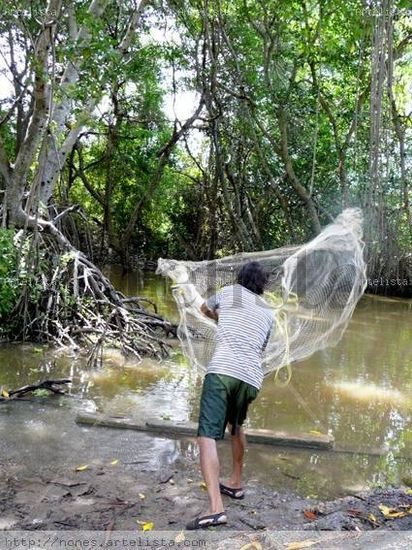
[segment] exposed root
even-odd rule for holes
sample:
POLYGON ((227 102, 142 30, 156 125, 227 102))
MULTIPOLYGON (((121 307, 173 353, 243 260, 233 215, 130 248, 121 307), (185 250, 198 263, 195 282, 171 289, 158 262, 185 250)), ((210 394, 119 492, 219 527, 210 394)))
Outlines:
POLYGON ((59 244, 49 235, 36 235, 36 243, 22 260, 22 271, 26 270, 25 283, 20 299, 13 313, 15 326, 13 331, 17 339, 46 342, 50 342, 58 346, 68 346, 77 351, 86 344, 89 355, 89 362, 94 363, 99 360, 104 345, 118 347, 126 355, 133 355, 138 358, 148 355, 158 358, 164 357, 170 348, 163 338, 177 330, 174 326, 157 314, 155 305, 145 298, 127 297, 115 290, 112 284, 102 272, 80 252, 74 249, 62 254, 59 244), (150 303, 155 311, 147 311, 142 303, 150 303))

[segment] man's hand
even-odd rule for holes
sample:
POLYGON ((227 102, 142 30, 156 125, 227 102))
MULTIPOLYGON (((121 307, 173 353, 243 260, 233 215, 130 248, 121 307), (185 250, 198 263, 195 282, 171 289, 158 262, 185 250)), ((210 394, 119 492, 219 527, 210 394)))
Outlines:
POLYGON ((202 304, 204 303, 204 299, 201 296, 197 291, 194 285, 189 283, 185 283, 183 284, 178 284, 174 286, 183 296, 186 306, 191 307, 197 309, 201 308, 202 304))
POLYGON ((202 313, 208 317, 216 321, 218 321, 218 313, 217 309, 212 310, 205 304, 207 303, 203 303, 200 308, 202 313))

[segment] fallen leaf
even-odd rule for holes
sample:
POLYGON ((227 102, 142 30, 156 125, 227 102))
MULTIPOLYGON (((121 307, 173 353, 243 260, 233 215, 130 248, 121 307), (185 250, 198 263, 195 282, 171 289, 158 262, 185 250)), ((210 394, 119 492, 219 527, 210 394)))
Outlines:
POLYGON ((245 544, 247 545, 242 546, 240 550, 251 550, 253 549, 258 550, 262 550, 262 548, 261 544, 257 541, 252 541, 252 542, 245 544))
POLYGON ((409 489, 405 490, 405 493, 408 495, 412 495, 412 489, 409 489))
POLYGON ((305 518, 312 521, 316 519, 317 519, 317 514, 314 512, 310 510, 304 510, 303 513, 305 518))
POLYGON ((376 528, 379 524, 376 519, 374 515, 370 513, 370 514, 366 516, 362 511, 354 509, 348 509, 347 512, 350 517, 353 517, 368 521, 376 528))
POLYGON ((394 508, 390 508, 380 503, 379 508, 381 512, 384 516, 385 518, 392 519, 403 517, 405 517, 408 513, 412 513, 412 507, 408 510, 401 510, 394 508))
POLYGON ((143 493, 139 493, 138 495, 141 500, 144 500, 145 499, 145 495, 143 493))
POLYGON ((119 460, 117 459, 115 459, 110 462, 111 465, 115 465, 118 464, 119 460))
POLYGON ((316 430, 310 430, 309 433, 313 435, 320 436, 325 435, 320 432, 321 431, 316 430))
POLYGON ((207 490, 207 486, 205 482, 202 481, 199 486, 200 486, 201 489, 206 490, 207 490))
POLYGON ((142 530, 144 531, 148 531, 153 530, 154 526, 154 523, 152 522, 143 521, 139 520, 136 520, 136 524, 137 523, 142 526, 142 530))
POLYGON ((86 465, 82 465, 75 468, 76 469, 74 470, 79 472, 87 470, 89 467, 89 466, 87 463, 86 465))
POLYGON ((310 547, 318 543, 318 541, 314 541, 306 540, 307 541, 302 541, 287 543, 285 543, 287 550, 299 550, 301 549, 310 547))
POLYGON ((362 516, 362 512, 360 510, 354 509, 347 509, 347 513, 351 516, 353 517, 357 517, 362 516))
POLYGON ((185 537, 183 529, 175 538, 175 543, 179 544, 180 543, 184 542, 186 540, 185 537))
POLYGON ((6 391, 8 390, 2 389, 1 396, 7 398, 9 398, 9 393, 6 391))
POLYGON ((188 478, 187 481, 187 483, 193 483, 193 479, 188 478))

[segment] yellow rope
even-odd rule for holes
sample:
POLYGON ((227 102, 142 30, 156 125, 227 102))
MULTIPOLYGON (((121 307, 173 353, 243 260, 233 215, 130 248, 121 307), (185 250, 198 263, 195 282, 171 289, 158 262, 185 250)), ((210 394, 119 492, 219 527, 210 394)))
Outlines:
POLYGON ((270 305, 276 308, 274 319, 276 327, 276 333, 281 335, 285 344, 285 350, 281 366, 276 370, 274 380, 277 385, 281 387, 284 387, 288 385, 292 376, 292 368, 290 362, 290 347, 288 325, 288 312, 281 309, 286 303, 294 305, 296 310, 298 309, 298 297, 295 293, 290 292, 286 300, 277 294, 272 292, 265 292, 265 298, 270 305), (279 374, 283 369, 286 369, 287 376, 285 381, 280 381, 279 374))
POLYGON ((285 345, 285 349, 283 358, 281 366, 275 372, 274 381, 278 386, 282 387, 286 387, 289 383, 291 379, 292 375, 292 368, 291 368, 289 352, 290 352, 289 343, 288 319, 288 315, 286 311, 282 310, 275 314, 276 329, 284 338, 285 345), (279 373, 283 370, 281 369, 286 369, 287 376, 285 381, 281 381, 279 377, 279 373))

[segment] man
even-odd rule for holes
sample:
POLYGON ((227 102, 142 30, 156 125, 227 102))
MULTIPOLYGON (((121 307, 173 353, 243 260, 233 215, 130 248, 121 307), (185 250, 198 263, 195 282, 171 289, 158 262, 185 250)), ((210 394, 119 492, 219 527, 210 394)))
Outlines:
POLYGON ((225 287, 201 305, 201 312, 218 322, 215 349, 204 380, 200 406, 198 436, 201 470, 208 490, 209 506, 206 514, 195 518, 187 525, 187 529, 195 529, 226 524, 227 520, 221 496, 223 494, 235 499, 245 498, 242 482, 243 461, 246 441, 242 426, 247 414, 248 406, 256 397, 262 385, 263 375, 261 364, 263 351, 268 341, 273 321, 273 312, 261 297, 267 280, 267 275, 258 262, 249 262, 240 269, 237 280, 237 284, 225 287), (216 440, 223 439, 227 424, 230 430, 233 464, 232 474, 225 483, 219 483, 219 461, 217 451, 216 440))

